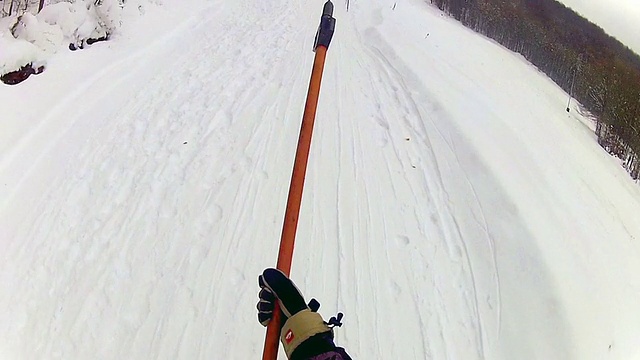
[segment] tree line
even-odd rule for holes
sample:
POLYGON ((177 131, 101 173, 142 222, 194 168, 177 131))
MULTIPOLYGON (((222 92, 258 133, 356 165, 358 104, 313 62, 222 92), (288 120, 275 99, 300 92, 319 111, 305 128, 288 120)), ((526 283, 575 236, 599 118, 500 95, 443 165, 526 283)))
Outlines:
POLYGON ((22 14, 28 11, 34 11, 39 12, 43 8, 45 0, 0 0, 0 17, 4 17, 13 15, 18 14, 22 14))
POLYGON ((636 181, 640 176, 640 57, 617 40, 605 33, 602 29, 555 0, 430 0, 440 9, 475 31, 493 39, 509 49, 522 55, 581 103, 596 118, 596 134, 600 145, 611 154, 621 159, 624 167, 636 181))

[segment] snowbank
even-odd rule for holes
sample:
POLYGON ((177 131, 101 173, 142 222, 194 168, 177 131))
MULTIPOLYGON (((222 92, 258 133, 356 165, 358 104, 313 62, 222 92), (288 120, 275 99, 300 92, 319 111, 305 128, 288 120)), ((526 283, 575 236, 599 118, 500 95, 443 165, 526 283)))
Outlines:
POLYGON ((47 23, 38 19, 33 15, 29 13, 26 13, 19 17, 15 26, 13 27, 12 32, 16 39, 23 40, 32 44, 46 53, 55 53, 62 43, 64 38, 62 30, 58 27, 47 23))
POLYGON ((27 41, 15 39, 8 30, 0 32, 0 49, 4 49, 0 54, 0 74, 4 74, 18 69, 24 65, 30 63, 40 63, 44 61, 46 57, 45 53, 35 45, 27 41))
POLYGON ((126 7, 118 0, 104 0, 100 6, 96 6, 93 1, 65 2, 59 2, 46 6, 37 16, 29 13, 0 20, 0 46, 3 50, 0 54, 0 75, 16 70, 29 63, 43 64, 45 60, 61 49, 66 48, 72 43, 75 48, 82 47, 88 39, 95 39, 104 38, 117 32, 124 22, 126 18, 131 19, 143 12, 143 3, 152 3, 156 4, 160 2, 143 0, 133 1, 128 1, 126 7))
POLYGON ((63 2, 45 7, 37 16, 40 21, 58 27, 66 39, 71 42, 75 43, 84 39, 94 37, 94 38, 106 35, 106 29, 100 25, 97 18, 93 7, 89 9, 82 3, 71 4, 71 3, 63 2))

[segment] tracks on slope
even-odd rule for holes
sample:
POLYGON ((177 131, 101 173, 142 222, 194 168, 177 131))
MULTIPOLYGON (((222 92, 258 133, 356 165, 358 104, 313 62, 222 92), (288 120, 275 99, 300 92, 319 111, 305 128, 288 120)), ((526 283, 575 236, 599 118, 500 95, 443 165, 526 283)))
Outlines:
MULTIPOLYGON (((278 203, 272 199, 285 191, 287 173, 279 173, 285 158, 279 154, 289 141, 295 142, 296 127, 291 125, 300 102, 291 94, 304 93, 305 84, 299 63, 291 54, 298 53, 300 38, 284 33, 293 29, 295 16, 272 4, 251 16, 245 3, 230 3, 228 7, 186 21, 175 42, 165 42, 158 52, 142 49, 139 57, 123 60, 122 67, 131 66, 132 76, 147 75, 124 94, 134 95, 117 97, 117 110, 95 120, 102 124, 97 132, 61 131, 67 140, 91 133, 89 139, 82 139, 64 168, 64 172, 34 206, 29 228, 18 235, 30 241, 15 244, 9 264, 16 278, 52 276, 51 287, 19 285, 6 301, 17 314, 38 313, 14 332, 23 340, 40 339, 40 355, 55 353, 88 357, 97 351, 117 357, 149 357, 138 352, 152 347, 156 357, 162 352, 184 358, 224 356, 235 348, 216 349, 208 339, 221 336, 232 319, 245 329, 253 326, 235 313, 253 308, 253 297, 246 293, 244 272, 263 261, 265 249, 271 252, 271 242, 260 241, 264 236, 275 235, 278 203), (221 292, 221 288, 240 289, 232 299, 221 292), (16 300, 23 298, 38 299, 32 306, 16 300), (282 20, 283 28, 272 29, 272 22, 282 20), (71 341, 60 341, 61 334, 67 334, 71 341), (167 56, 178 49, 178 56, 167 56)), ((67 127, 76 127, 88 110, 81 107, 67 127)), ((122 89, 112 86, 99 95, 105 97, 122 89)), ((51 147, 64 147, 58 137, 51 140, 51 147)), ((25 354, 35 345, 22 343, 25 354)), ((228 334, 228 344, 241 340, 228 334)), ((91 82, 99 83, 105 79, 96 77, 91 82)))
MULTIPOLYGON (((403 174, 404 180, 392 179, 389 184, 397 201, 402 202, 402 198, 414 198, 400 210, 408 216, 413 208, 414 224, 405 222, 406 232, 412 232, 416 224, 420 233, 416 236, 388 233, 398 226, 389 226, 386 216, 382 215, 384 237, 399 237, 398 243, 406 245, 424 241, 435 248, 418 248, 410 254, 413 259, 410 267, 404 266, 406 275, 414 278, 411 284, 423 284, 422 273, 431 274, 431 286, 440 294, 441 300, 452 297, 451 292, 439 276, 448 273, 459 286, 455 291, 467 302, 467 311, 476 322, 467 325, 469 334, 474 334, 477 348, 474 357, 485 358, 486 331, 483 321, 483 312, 480 308, 481 290, 484 294, 487 289, 479 289, 476 278, 488 275, 493 278, 497 301, 497 317, 498 335, 500 324, 500 288, 495 249, 479 199, 471 182, 456 156, 457 149, 451 147, 451 139, 444 136, 431 117, 446 116, 433 101, 424 98, 424 91, 406 83, 404 79, 413 79, 412 74, 397 68, 386 58, 386 54, 392 54, 393 50, 384 44, 374 28, 370 28, 358 39, 359 43, 369 45, 358 51, 355 62, 367 72, 368 83, 359 90, 374 109, 374 113, 363 113, 360 117, 369 115, 376 123, 369 125, 378 129, 376 137, 382 147, 392 146, 392 152, 384 152, 385 166, 388 174, 403 174), (473 272, 476 265, 471 257, 464 233, 457 221, 456 200, 446 191, 445 178, 449 181, 453 169, 457 168, 454 172, 462 172, 466 192, 470 193, 480 213, 478 225, 484 230, 492 266, 490 274, 473 272), (429 252, 437 252, 439 245, 439 238, 447 248, 450 264, 429 256, 429 252), (424 264, 434 263, 439 269, 425 269, 424 264), (461 259, 458 276, 452 267, 456 263, 461 259), (429 204, 415 204, 416 199, 423 199, 429 204), (445 160, 446 175, 440 172, 445 160), (450 154, 443 151, 441 143, 445 145, 450 154), (421 93, 418 100, 414 99, 416 93, 421 93), (472 293, 466 294, 467 287, 472 293), (424 199, 425 189, 428 197, 424 199), (424 222, 431 219, 431 224, 424 222)), ((437 316, 442 318, 436 327, 424 326, 434 317, 425 310, 434 299, 425 302, 422 294, 414 292, 415 313, 419 314, 419 329, 446 329, 450 314, 459 313, 455 305, 441 303, 437 316)), ((421 336, 423 348, 422 354, 456 351, 448 345, 445 335, 441 341, 443 345, 439 350, 437 344, 428 344, 425 340, 430 337, 431 330, 421 336)), ((366 181, 361 184, 367 199, 373 196, 381 197, 388 192, 379 181, 366 181), (374 192, 368 191, 376 182, 378 190, 374 192)), ((361 147, 366 135, 352 127, 353 143, 361 147)), ((397 267, 397 261, 387 253, 386 260, 389 267, 397 267)), ((380 12, 373 16, 374 21, 382 22, 384 16, 380 12)), ((372 209, 364 199, 365 211, 371 214, 372 209)), ((395 285, 400 292, 407 286, 395 285)), ((369 222, 368 227, 377 227, 369 222)), ((370 268, 372 273, 376 273, 375 268, 370 268)), ((396 57, 394 63, 402 60, 396 57)), ((386 249, 394 249, 387 244, 386 249)), ((372 287, 381 285, 372 283, 372 287)))

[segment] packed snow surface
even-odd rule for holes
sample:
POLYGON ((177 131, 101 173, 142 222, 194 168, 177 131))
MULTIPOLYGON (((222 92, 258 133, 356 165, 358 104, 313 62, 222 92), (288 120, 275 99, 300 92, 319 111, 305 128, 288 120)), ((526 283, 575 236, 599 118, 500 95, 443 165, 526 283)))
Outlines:
MULTIPOLYGON (((351 0, 348 13, 344 2, 336 1, 337 30, 327 56, 291 274, 305 295, 318 298, 325 318, 343 310, 345 325, 336 331, 336 339, 356 359, 640 359, 640 192, 621 167, 597 145, 589 123, 575 107, 565 113, 567 95, 521 57, 468 30, 423 1, 351 0)), ((0 86, 0 329, 0 359, 257 359, 261 354, 265 330, 256 322, 257 274, 275 264, 295 148, 314 54, 311 49, 323 2, 298 0, 164 1, 109 41, 75 53, 63 51, 50 58, 46 72, 14 87, 0 86)))

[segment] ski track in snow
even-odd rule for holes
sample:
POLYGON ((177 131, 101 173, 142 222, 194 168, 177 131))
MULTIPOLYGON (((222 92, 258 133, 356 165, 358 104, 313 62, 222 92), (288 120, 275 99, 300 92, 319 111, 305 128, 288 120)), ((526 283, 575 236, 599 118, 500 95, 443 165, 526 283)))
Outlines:
MULTIPOLYGON (((264 331, 255 321, 256 275, 275 263, 292 166, 313 57, 311 50, 321 5, 305 1, 211 1, 163 35, 91 77, 49 111, 0 158, 0 179, 12 185, 0 200, 0 215, 9 240, 3 239, 0 309, 0 358, 153 359, 257 358, 262 351, 264 331), (14 213, 9 206, 20 201, 28 204, 14 213)), ((334 41, 328 53, 303 197, 292 275, 304 293, 321 301, 324 318, 343 310, 345 326, 336 331, 337 340, 354 358, 407 359, 513 359, 514 349, 522 350, 521 359, 545 358, 551 348, 559 358, 571 359, 570 333, 553 278, 532 233, 505 182, 478 152, 456 109, 426 81, 449 77, 454 85, 469 75, 440 59, 442 69, 426 76, 399 49, 403 41, 389 41, 404 22, 396 16, 410 4, 423 11, 420 1, 367 3, 353 0, 348 13, 338 0, 335 10, 338 21, 334 41), (519 336, 539 313, 546 319, 529 331, 544 333, 530 340, 519 336), (531 309, 515 312, 534 291, 540 299, 531 309), (534 349, 541 337, 551 344, 534 349)), ((468 99, 488 119, 500 120, 482 100, 468 99)), ((582 185, 595 199, 600 195, 586 183, 582 185)), ((622 216, 613 206, 606 210, 610 217, 622 216)), ((493 123, 497 135, 507 130, 493 123)), ((631 237, 633 227, 621 223, 631 237)), ((415 36, 415 29, 408 27, 405 34, 415 36)))
MULTIPOLYGON (((237 15, 255 12, 253 17, 235 17, 247 20, 245 26, 231 21, 218 23, 223 17, 212 11, 190 35, 199 37, 179 47, 178 55, 160 54, 170 57, 144 85, 88 140, 64 171, 67 175, 31 213, 39 215, 24 238, 45 240, 24 244, 12 243, 18 256, 5 260, 14 270, 34 259, 28 274, 31 279, 54 276, 50 289, 32 288, 26 283, 16 284, 15 295, 5 301, 13 310, 7 330, 23 353, 84 358, 96 353, 94 348, 80 344, 102 344, 101 358, 138 357, 199 357, 211 352, 205 334, 224 332, 224 323, 213 321, 222 316, 221 300, 235 313, 237 309, 228 298, 220 300, 221 283, 210 280, 226 278, 223 283, 233 288, 248 281, 243 274, 249 258, 241 250, 243 241, 259 240, 261 231, 247 228, 242 219, 263 217, 272 226, 282 208, 275 209, 258 202, 266 182, 285 195, 286 173, 269 182, 274 160, 295 138, 281 145, 281 131, 292 123, 300 98, 291 101, 294 93, 303 94, 305 85, 299 74, 281 78, 283 73, 300 74, 303 63, 282 60, 298 49, 287 34, 293 32, 291 25, 276 32, 256 32, 253 25, 267 29, 272 21, 282 21, 287 12, 273 5, 260 7, 238 6, 237 15), (91 326, 94 320, 106 321, 108 316, 118 318, 117 328, 91 326), (43 344, 19 343, 28 339, 23 334, 34 334, 43 344), (56 336, 68 337, 70 341, 54 342, 56 336), (120 292, 130 293, 131 297, 119 299, 120 292), (271 11, 278 16, 264 17, 264 11, 271 11), (43 315, 40 319, 25 316, 36 313, 43 315), (86 283, 89 278, 101 280, 96 284, 86 283), (21 298, 33 299, 31 303, 16 301, 21 298), (244 31, 224 31, 233 27, 244 31)), ((84 87, 119 68, 118 63, 91 79, 84 87)), ((73 93, 50 117, 76 101, 73 93)), ((237 296, 253 300, 253 289, 244 288, 237 296)), ((50 139, 51 147, 58 145, 61 136, 50 139)), ((122 61, 131 64, 140 59, 136 56, 122 61)), ((104 91, 105 96, 117 88, 118 83, 104 91)), ((63 135, 72 124, 58 130, 63 135)), ((276 228, 267 231, 275 238, 276 228)), ((34 141, 31 134, 24 142, 34 141)))
MULTIPOLYGON (((269 179, 263 154, 274 148, 285 154, 287 149, 276 147, 278 118, 296 125, 297 117, 287 115, 304 100, 280 88, 304 90, 306 77, 291 76, 278 87, 273 75, 288 68, 269 68, 283 61, 277 51, 265 61, 266 49, 288 49, 290 38, 272 33, 262 37, 250 27, 258 17, 245 16, 247 24, 216 24, 213 15, 198 27, 209 29, 166 66, 113 116, 118 121, 98 130, 87 151, 81 151, 66 173, 75 174, 72 181, 66 180, 34 214, 42 214, 26 238, 47 238, 37 232, 51 229, 66 236, 70 248, 54 250, 42 242, 21 246, 16 264, 35 254, 45 264, 36 275, 76 273, 75 294, 89 293, 96 304, 84 304, 60 284, 50 289, 49 298, 62 305, 47 305, 54 319, 65 319, 65 308, 82 308, 73 318, 86 319, 90 308, 116 311, 127 326, 112 338, 128 339, 122 349, 135 349, 149 341, 159 358, 165 348, 175 355, 208 353, 202 337, 196 346, 180 347, 185 337, 214 324, 210 321, 198 322, 198 316, 217 318, 223 316, 215 287, 201 286, 200 276, 216 279, 230 276, 232 285, 244 282, 245 261, 230 266, 228 256, 242 249, 240 240, 253 241, 240 219, 256 218, 261 183, 269 179), (88 273, 109 285, 92 289, 79 278, 88 273), (179 324, 167 325, 176 319, 157 313, 169 307, 184 318, 179 324), (135 293, 130 303, 119 303, 111 294, 123 291, 135 293), (104 197, 89 202, 95 189, 106 189, 104 197), (194 237, 202 243, 192 243, 188 251, 177 246, 194 237), (62 211, 57 203, 57 194, 68 194, 62 211), (224 33, 225 26, 234 26, 247 32, 224 33), (204 239, 224 239, 223 244, 209 245, 204 239), (66 260, 51 258, 49 254, 65 254, 66 260), (176 338, 166 343, 169 327, 176 338), (111 244, 113 239, 121 239, 117 249, 111 244), (238 50, 234 43, 251 44, 238 50), (83 218, 92 219, 89 223, 73 222, 83 218), (174 294, 159 301, 160 293, 174 294), (138 308, 147 309, 145 314, 134 314, 138 308)), ((370 122, 363 122, 359 113, 330 115, 338 130, 336 213, 337 252, 319 259, 323 262, 338 258, 338 273, 342 277, 344 265, 352 272, 355 291, 357 302, 385 303, 375 289, 388 286, 395 300, 410 303, 415 320, 404 319, 421 338, 421 347, 413 350, 414 357, 442 352, 455 357, 458 345, 446 341, 469 312, 476 323, 463 325, 476 343, 475 355, 482 357, 483 336, 473 272, 467 249, 447 204, 448 198, 422 115, 429 111, 418 106, 401 75, 378 49, 360 45, 352 49, 338 42, 337 84, 346 75, 368 82, 346 82, 342 90, 336 85, 336 100, 367 104, 370 122), (405 223, 387 226, 385 213, 370 206, 369 198, 398 198, 405 223), (400 264, 387 253, 385 268, 375 260, 378 249, 410 253, 411 263, 400 264), (387 175, 379 174, 379 163, 371 163, 365 154, 379 149, 387 175), (459 292, 460 303, 454 306, 440 302, 450 291, 459 292), (443 349, 431 349, 428 333, 440 333, 443 349), (435 258, 441 245, 447 249, 449 261, 435 258), (416 289, 425 287, 435 293, 422 295, 416 289), (425 186, 429 197, 420 199, 425 186), (352 204, 350 193, 361 201, 352 204), (429 171, 414 168, 423 163, 429 171), (400 225, 404 233, 392 233, 400 225), (461 315, 457 306, 467 307, 461 315)), ((388 336, 379 319, 356 319, 359 328, 347 332, 363 334, 369 328, 379 329, 373 339, 382 355, 391 356, 413 345, 400 337, 385 348, 379 344, 388 336)), ((251 15, 269 11, 286 15, 287 10, 236 5, 236 12, 251 15)), ((54 343, 42 344, 41 353, 58 354, 73 353, 75 347, 57 349, 54 343)), ((103 335, 98 328, 86 333, 69 334, 95 344, 103 335)), ((312 224, 314 238, 324 239, 326 226, 312 224)), ((323 221, 327 207, 320 206, 308 218, 323 221)), ((88 81, 85 88, 118 67, 117 63, 88 81)), ((369 44, 353 27, 351 43, 369 44)), ((72 95, 49 116, 65 110, 77 95, 72 95)), ((45 334, 51 330, 36 322, 30 332, 45 334)), ((308 60, 289 73, 300 74, 311 64, 308 60)), ((147 50, 122 61, 131 63, 148 54, 147 50)), ((315 181, 309 181, 314 193, 324 194, 315 181)), ((82 323, 71 323, 68 328, 85 328, 82 323)), ((365 346, 355 350, 356 355, 368 352, 365 346)), ((279 176, 279 185, 286 183, 286 173, 279 176)), ((386 310, 377 306, 373 313, 383 314, 386 310)), ((324 148, 320 137, 315 148, 324 148)), ((317 124, 330 130, 333 124, 317 124)), ((293 32, 291 28, 284 28, 282 34, 293 32)), ((340 293, 351 292, 342 285, 340 293)), ((61 138, 54 138, 51 147, 61 138)))
MULTIPOLYGON (((424 123, 430 112, 412 98, 412 90, 402 79, 410 74, 402 74, 391 65, 382 52, 371 45, 377 42, 367 34, 374 28, 360 32, 347 22, 345 31, 337 34, 343 41, 334 44, 335 70, 330 59, 326 73, 336 75, 325 79, 323 97, 328 104, 338 104, 335 111, 324 115, 320 109, 314 144, 316 149, 336 149, 337 155, 328 150, 319 150, 312 154, 308 184, 314 189, 305 193, 305 199, 314 204, 314 211, 300 218, 311 218, 312 234, 307 236, 301 224, 299 237, 329 240, 324 232, 326 225, 322 212, 335 212, 339 240, 338 253, 322 257, 317 266, 329 266, 331 258, 338 256, 338 272, 342 278, 351 278, 346 284, 355 284, 356 303, 382 304, 390 301, 372 289, 389 288, 393 298, 390 302, 407 301, 410 318, 384 318, 385 309, 377 306, 364 313, 380 314, 380 319, 355 319, 360 334, 372 328, 378 329, 373 339, 381 356, 392 357, 404 348, 414 349, 410 355, 416 358, 444 353, 455 358, 457 353, 476 358, 484 358, 482 323, 472 268, 467 249, 447 202, 447 195, 424 123), (387 224, 387 211, 371 207, 369 199, 397 199, 404 224, 387 224), (383 324, 399 321, 409 328, 403 331, 419 334, 421 349, 401 334, 391 340, 383 324), (400 264, 387 253, 385 265, 376 260, 377 250, 410 252, 411 264, 400 264), (459 345, 446 343, 453 333, 460 333, 460 322, 465 328, 472 347, 460 349, 459 345), (458 297, 460 302, 454 306, 442 303, 433 306, 434 294, 422 294, 415 289, 429 289, 444 298, 458 297), (335 181, 327 181, 328 173, 314 174, 316 168, 326 169, 338 162, 335 181), (441 333, 442 349, 433 349, 429 337, 441 333), (320 199, 330 192, 336 192, 334 205, 323 204, 320 199), (445 262, 435 257, 441 245, 447 251, 449 260, 445 262), (341 110, 348 103, 359 103, 357 114, 341 110), (443 274, 450 274, 453 278, 443 282, 443 274), (332 190, 320 183, 336 184, 332 190), (465 323, 466 317, 475 319, 475 323, 465 323), (427 310, 434 308, 439 309, 434 315, 427 310), (342 275, 353 271, 353 278, 342 275), (364 274, 356 271, 363 268, 368 270, 364 274), (325 163, 314 156, 327 158, 325 163), (450 281, 455 285, 453 289, 448 289, 450 281), (362 199, 354 203, 350 198, 362 199), (355 82, 344 79, 362 79, 355 82)), ((366 347, 360 347, 356 353, 367 354, 366 347)), ((345 342, 352 343, 349 333, 347 328, 345 342)), ((308 251, 299 244, 298 253, 308 251)), ((496 267, 494 277, 498 283, 496 267)))

